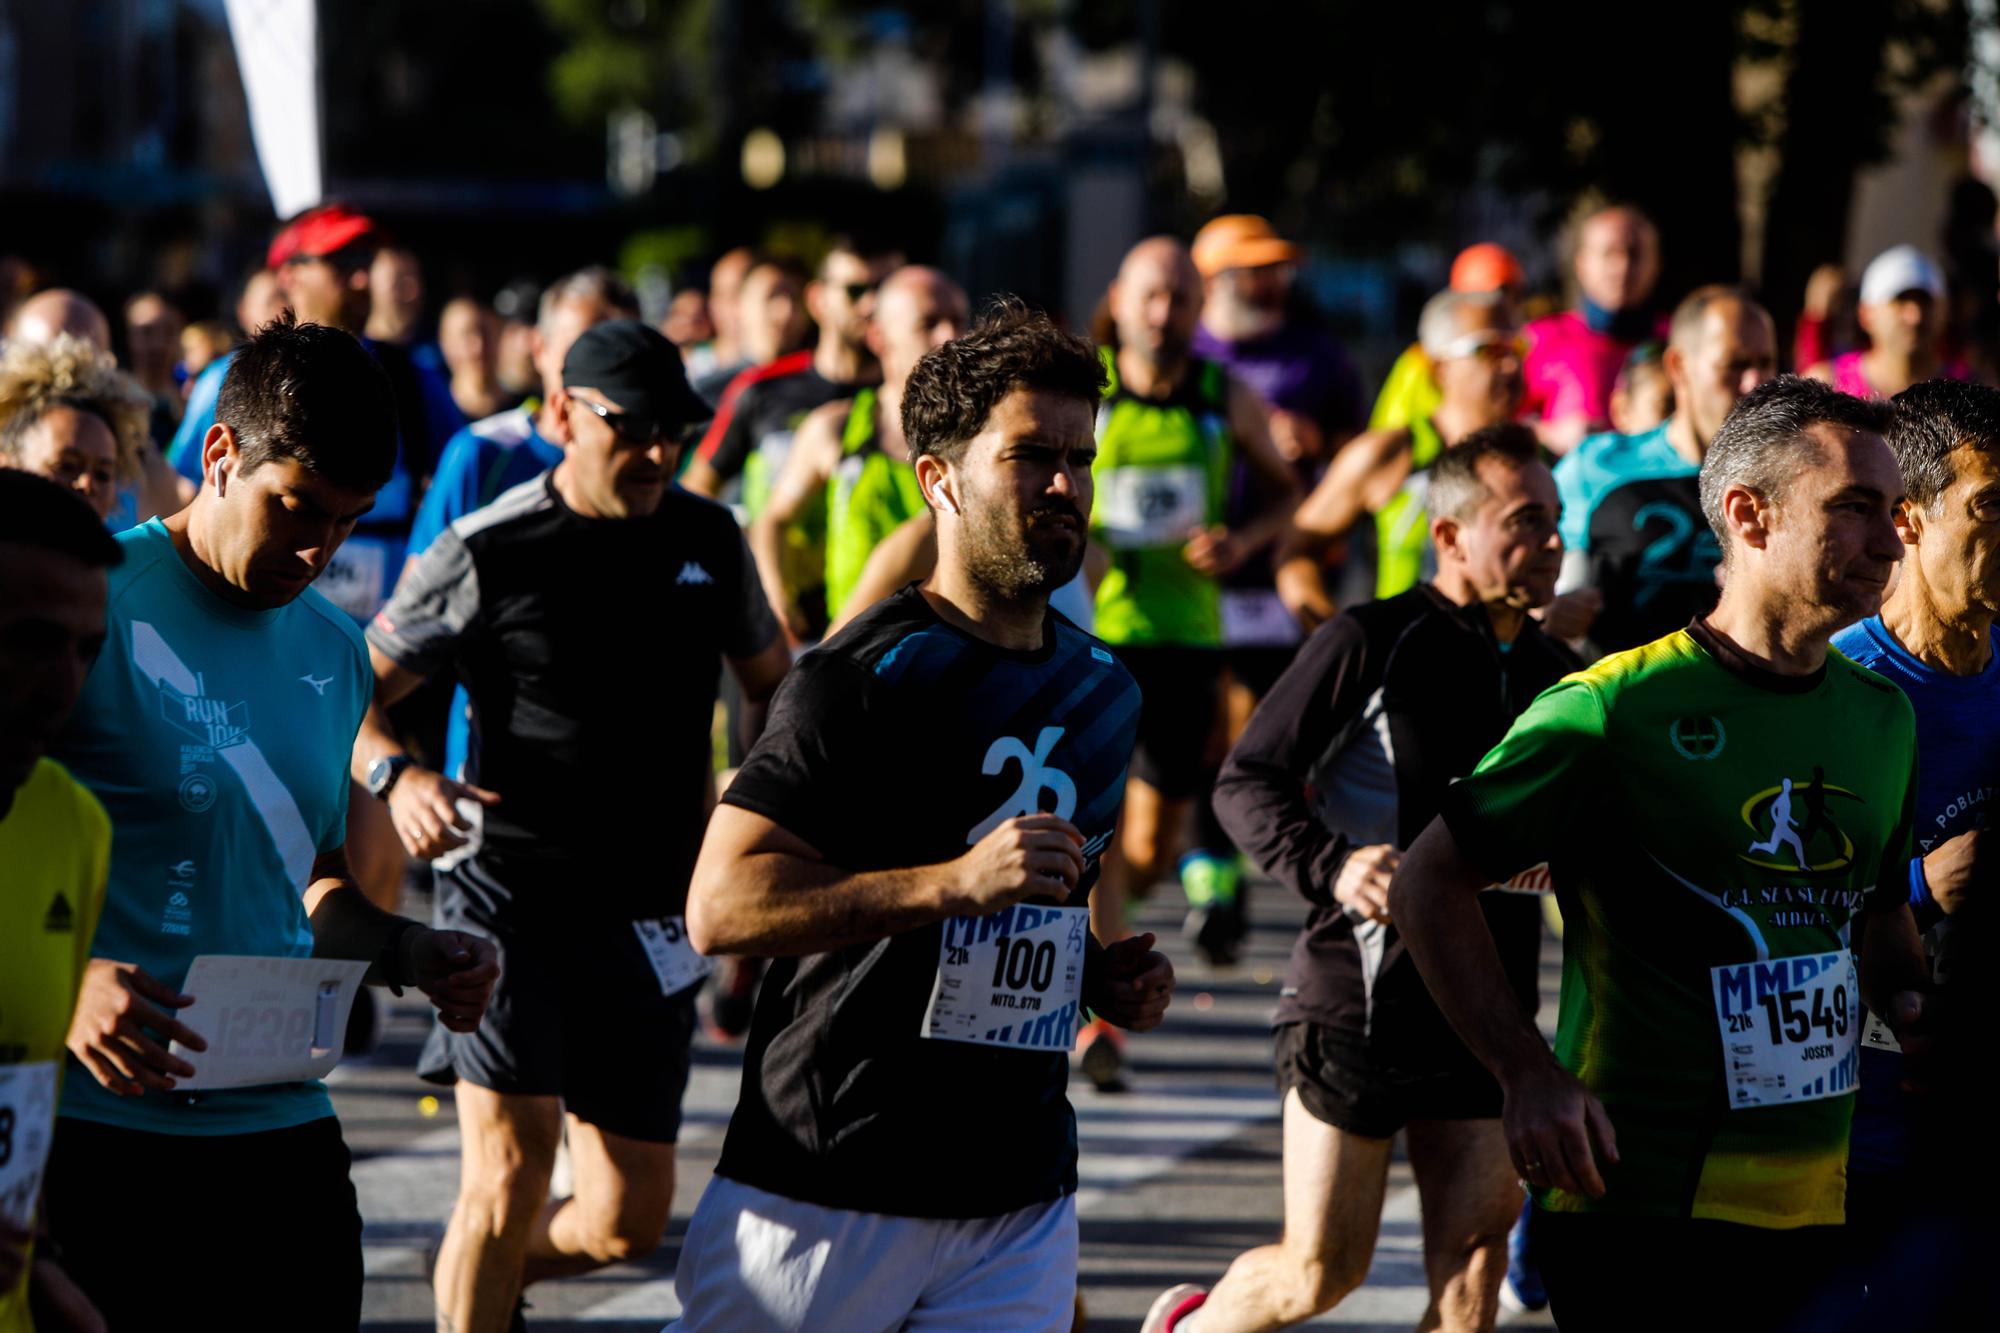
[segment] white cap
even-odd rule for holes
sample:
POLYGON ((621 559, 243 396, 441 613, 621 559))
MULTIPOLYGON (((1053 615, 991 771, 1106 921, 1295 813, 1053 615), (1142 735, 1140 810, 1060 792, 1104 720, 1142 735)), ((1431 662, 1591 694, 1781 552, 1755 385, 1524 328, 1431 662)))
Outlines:
POLYGON ((1922 291, 1941 301, 1946 291, 1943 276, 1936 263, 1924 252, 1913 245, 1903 244, 1884 251, 1870 262, 1863 274, 1859 295, 1860 303, 1870 305, 1886 303, 1909 291, 1922 291))

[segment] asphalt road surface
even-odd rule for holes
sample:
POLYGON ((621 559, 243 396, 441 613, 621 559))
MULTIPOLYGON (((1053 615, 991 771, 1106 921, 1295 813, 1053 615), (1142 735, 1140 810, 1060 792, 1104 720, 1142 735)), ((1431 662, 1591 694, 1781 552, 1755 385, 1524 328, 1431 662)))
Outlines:
MULTIPOLYGON (((1178 943, 1177 891, 1165 884, 1137 914, 1140 926, 1159 932, 1181 975, 1175 1004, 1162 1028, 1132 1040, 1133 1090, 1120 1096, 1098 1096, 1077 1073, 1070 1084, 1081 1137, 1081 1285, 1092 1331, 1132 1333, 1156 1293, 1179 1281, 1212 1283, 1238 1252, 1276 1239, 1281 1211, 1279 1105, 1271 1076, 1269 1020, 1302 907, 1266 880, 1253 887, 1253 936, 1241 966, 1211 972, 1178 943)), ((433 1327, 425 1257, 439 1240, 456 1191, 458 1139, 449 1091, 423 1083, 410 1072, 429 1021, 409 998, 395 1003, 381 1050, 337 1069, 330 1083, 350 1148, 364 1225, 366 1329, 413 1333, 433 1327)), ((739 1051, 698 1036, 685 1110, 673 1220, 661 1247, 645 1260, 530 1289, 528 1323, 534 1330, 650 1333, 678 1313, 672 1278, 686 1224, 714 1165, 739 1082, 739 1051)), ((1311 1328, 1412 1330, 1426 1305, 1416 1191, 1399 1149, 1374 1262, 1365 1285, 1311 1328)), ((1553 1024, 1556 952, 1552 941, 1544 947, 1544 1027, 1553 1024)), ((1545 1314, 1509 1320, 1516 1327, 1551 1326, 1545 1314)), ((939 1089, 940 1114, 948 1114, 949 1089, 939 1089)))

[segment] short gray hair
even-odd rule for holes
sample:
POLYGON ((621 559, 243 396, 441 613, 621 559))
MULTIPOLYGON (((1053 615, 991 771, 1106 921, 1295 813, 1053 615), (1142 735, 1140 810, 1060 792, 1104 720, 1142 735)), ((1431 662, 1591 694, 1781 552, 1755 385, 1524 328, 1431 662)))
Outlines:
POLYGON ((1699 473, 1699 495, 1704 516, 1717 536, 1727 566, 1732 554, 1722 499, 1729 488, 1741 485, 1770 503, 1780 503, 1790 480, 1817 460, 1820 444, 1808 433, 1813 426, 1825 424, 1887 436, 1893 416, 1889 404, 1845 394, 1819 380, 1784 374, 1762 384, 1738 402, 1710 442, 1699 473))
POLYGON ((1517 470, 1538 463, 1542 457, 1539 441, 1532 428, 1519 422, 1506 422, 1478 429, 1444 450, 1431 465, 1424 507, 1434 517, 1447 517, 1462 523, 1470 522, 1493 493, 1479 473, 1479 464, 1493 458, 1517 470))
POLYGON ((593 265, 559 278, 544 290, 538 306, 537 327, 546 331, 559 307, 572 301, 595 300, 609 307, 615 317, 637 318, 640 312, 638 299, 630 285, 611 268, 601 265, 593 265))
POLYGON ((1487 312, 1499 309, 1505 300, 1505 294, 1499 291, 1477 292, 1464 292, 1447 289, 1436 294, 1427 301, 1420 315, 1418 330, 1419 341, 1426 355, 1436 359, 1459 337, 1458 314, 1460 310, 1469 308, 1487 312))

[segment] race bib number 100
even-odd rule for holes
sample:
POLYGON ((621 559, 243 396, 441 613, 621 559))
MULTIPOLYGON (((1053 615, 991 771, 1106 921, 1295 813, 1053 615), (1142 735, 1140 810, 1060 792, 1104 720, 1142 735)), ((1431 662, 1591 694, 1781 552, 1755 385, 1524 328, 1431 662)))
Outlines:
POLYGON ((936 980, 921 1032, 923 1037, 1039 1051, 1068 1051, 1077 1034, 1088 928, 1088 909, 1020 904, 986 917, 955 917, 944 921, 936 980))
POLYGON ((1742 1108, 1820 1099, 1851 1093, 1856 1088, 1862 1016, 1853 954, 1841 951, 1717 967, 1710 969, 1730 1106, 1742 1108))

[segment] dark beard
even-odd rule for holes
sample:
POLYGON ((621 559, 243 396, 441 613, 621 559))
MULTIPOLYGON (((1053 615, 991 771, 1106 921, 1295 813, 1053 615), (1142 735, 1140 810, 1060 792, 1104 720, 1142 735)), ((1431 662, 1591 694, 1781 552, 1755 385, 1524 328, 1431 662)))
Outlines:
MULTIPOLYGON (((1033 597, 1044 598, 1073 579, 1081 567, 1085 545, 1080 525, 1069 556, 1046 556, 1037 553, 1029 539, 1028 532, 1010 523, 1005 512, 996 506, 974 503, 967 507, 960 546, 966 575, 999 601, 1018 602, 1033 597)), ((1029 531, 1036 515, 1029 515, 1029 531)))

